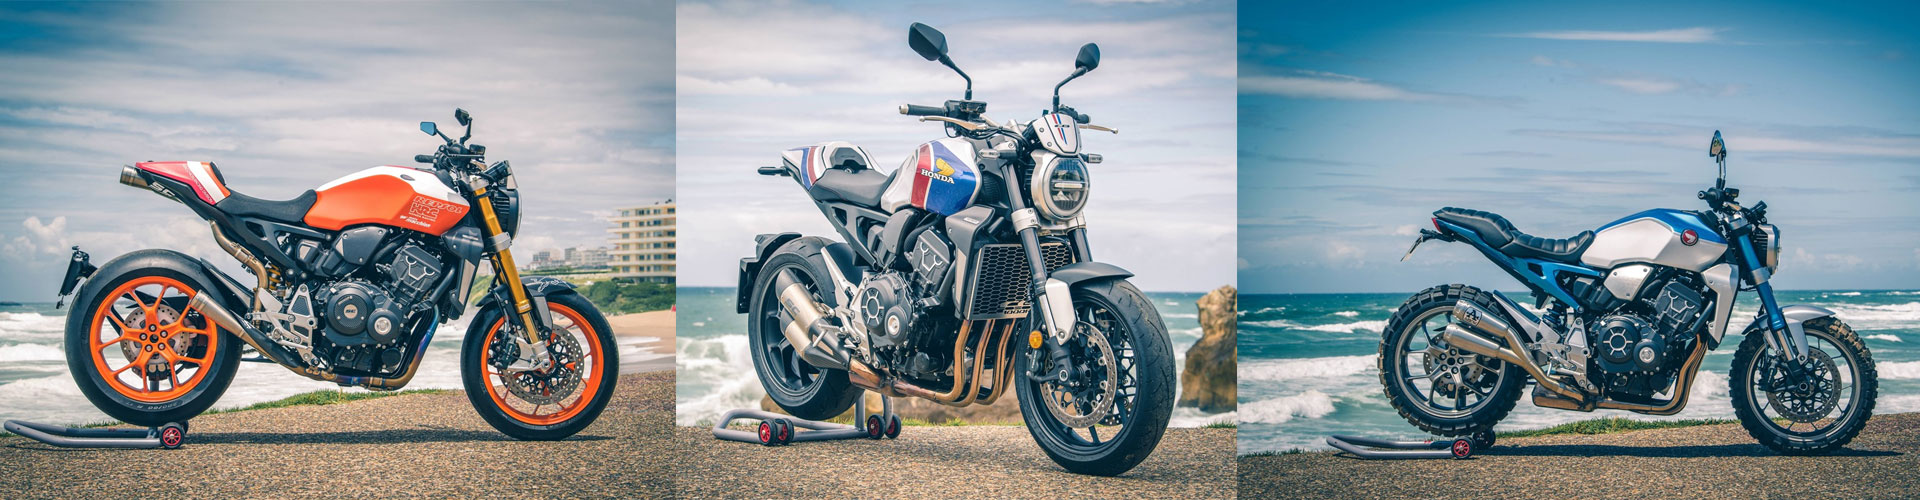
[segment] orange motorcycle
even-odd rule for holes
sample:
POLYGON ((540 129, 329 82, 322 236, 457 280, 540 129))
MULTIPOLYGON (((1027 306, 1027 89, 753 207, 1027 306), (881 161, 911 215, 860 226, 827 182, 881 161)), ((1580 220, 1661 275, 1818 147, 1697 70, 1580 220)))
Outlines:
POLYGON ((66 355, 76 381, 90 402, 115 419, 147 427, 183 421, 208 409, 230 385, 240 361, 274 362, 308 378, 377 390, 398 390, 412 381, 437 325, 463 315, 480 262, 491 263, 496 279, 479 303, 461 349, 462 378, 469 399, 489 425, 517 439, 560 440, 589 426, 609 402, 618 376, 616 350, 605 316, 567 283, 551 278, 519 276, 509 249, 519 222, 519 195, 509 162, 484 163, 485 146, 469 143, 472 116, 460 109, 454 115, 467 132, 456 141, 427 121, 420 130, 445 141, 434 154, 414 157, 432 168, 377 166, 341 178, 286 201, 263 200, 232 191, 211 162, 141 162, 121 170, 120 182, 180 202, 208 221, 215 241, 254 275, 251 288, 206 262, 173 250, 151 249, 129 253, 97 267, 76 247, 59 295, 77 294, 66 325, 66 355))

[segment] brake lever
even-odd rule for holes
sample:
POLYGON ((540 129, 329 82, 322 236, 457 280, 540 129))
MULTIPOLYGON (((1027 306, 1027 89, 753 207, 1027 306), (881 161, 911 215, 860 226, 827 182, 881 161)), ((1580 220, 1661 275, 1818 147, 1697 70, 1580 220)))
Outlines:
POLYGON ((982 124, 941 116, 929 116, 920 118, 920 121, 936 121, 945 122, 951 124, 968 131, 974 131, 986 127, 982 124))
POLYGON ((1097 125, 1091 124, 1083 124, 1078 126, 1084 129, 1088 129, 1116 134, 1118 133, 1117 129, 1097 125))

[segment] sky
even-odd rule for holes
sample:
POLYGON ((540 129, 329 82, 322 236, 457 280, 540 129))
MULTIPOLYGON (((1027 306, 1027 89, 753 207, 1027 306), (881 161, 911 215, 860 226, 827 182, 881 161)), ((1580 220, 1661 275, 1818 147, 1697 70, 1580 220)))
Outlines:
POLYGON ((935 105, 961 97, 964 81, 943 66, 920 58, 906 45, 907 26, 918 21, 945 32, 952 60, 974 78, 976 99, 988 102, 988 116, 998 121, 1035 119, 1049 105, 1052 86, 1072 71, 1075 54, 1082 43, 1098 42, 1103 57, 1099 68, 1062 89, 1062 102, 1092 116, 1094 123, 1120 129, 1120 135, 1083 132, 1086 151, 1104 155, 1105 162, 1091 167, 1093 188, 1086 215, 1094 258, 1131 270, 1143 290, 1202 291, 1233 283, 1235 252, 1235 125, 1234 4, 1230 2, 975 2, 962 9, 934 2, 794 3, 773 4, 682 2, 678 8, 679 283, 684 286, 734 286, 740 258, 751 254, 755 234, 791 231, 830 236, 836 234, 799 186, 790 179, 755 175, 758 166, 778 165, 782 150, 840 139, 866 148, 883 171, 893 171, 917 145, 943 136, 940 128, 896 113, 900 103, 935 105))
POLYGON ((375 164, 413 166, 412 154, 431 153, 439 140, 419 133, 417 121, 437 121, 443 130, 458 129, 451 112, 462 106, 475 116, 473 142, 489 146, 489 159, 512 161, 525 213, 514 249, 527 258, 540 249, 607 245, 607 216, 618 208, 662 201, 674 195, 672 3, 656 1, 551 5, 492 3, 120 3, 0 4, 0 136, 0 178, 8 179, 0 204, 0 301, 52 301, 70 246, 79 245, 99 263, 140 248, 170 248, 206 258, 246 277, 214 243, 204 222, 178 203, 116 183, 120 167, 140 161, 212 161, 220 167, 230 189, 259 198, 285 199, 375 164))
POLYGON ((1460 282, 1511 290, 1522 288, 1465 244, 1428 243, 1406 263, 1399 260, 1435 210, 1449 205, 1497 212, 1526 233, 1561 239, 1650 208, 1704 209, 1695 193, 1712 185, 1717 169, 1705 151, 1715 129, 1727 143, 1729 180, 1747 206, 1764 199, 1782 235, 1783 258, 1773 282, 1782 289, 1909 288, 1920 286, 1920 86, 1920 35, 1911 29, 1919 14, 1911 3, 1710 2, 1250 3, 1240 9, 1239 283, 1249 293, 1409 292, 1441 283, 1460 282))

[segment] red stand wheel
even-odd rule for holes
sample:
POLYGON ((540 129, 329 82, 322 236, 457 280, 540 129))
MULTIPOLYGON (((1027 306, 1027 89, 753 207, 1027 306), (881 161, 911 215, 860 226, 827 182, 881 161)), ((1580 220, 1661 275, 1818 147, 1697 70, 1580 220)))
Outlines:
POLYGON ((778 444, 784 445, 792 442, 794 428, 789 419, 775 419, 775 437, 778 444))
POLYGON ((895 439, 900 434, 901 428, 901 421, 897 415, 891 415, 888 419, 885 431, 885 437, 889 439, 895 439))
POLYGON ((159 430, 159 435, 162 447, 166 449, 178 449, 184 442, 185 432, 185 427, 177 423, 169 423, 162 426, 159 430))
POLYGON ((866 420, 866 431, 869 439, 879 439, 883 437, 884 433, 884 428, 883 423, 879 415, 870 415, 866 420))
POLYGON ((775 440, 776 437, 773 424, 762 420, 757 427, 757 434, 760 442, 765 446, 773 446, 779 444, 775 440))
POLYGON ((1470 440, 1466 439, 1457 439, 1452 445, 1450 449, 1454 458, 1459 459, 1464 459, 1469 458, 1472 454, 1473 446, 1470 440))

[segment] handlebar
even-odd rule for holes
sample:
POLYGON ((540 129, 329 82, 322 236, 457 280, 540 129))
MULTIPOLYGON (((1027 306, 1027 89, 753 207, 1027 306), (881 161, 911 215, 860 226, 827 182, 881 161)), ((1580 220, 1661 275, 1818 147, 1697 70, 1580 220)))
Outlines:
POLYGON ((779 176, 788 176, 791 174, 784 167, 776 166, 762 166, 757 168, 760 175, 779 176))
POLYGON ((1056 112, 1072 117, 1077 123, 1082 125, 1090 123, 1090 116, 1079 112, 1071 107, 1062 105, 1063 106, 1057 106, 1056 112))
POLYGON ((917 116, 944 116, 948 113, 944 107, 915 105, 911 104, 900 105, 899 112, 904 115, 917 116))
POLYGON ((418 163, 434 163, 434 155, 415 155, 414 161, 418 163))

